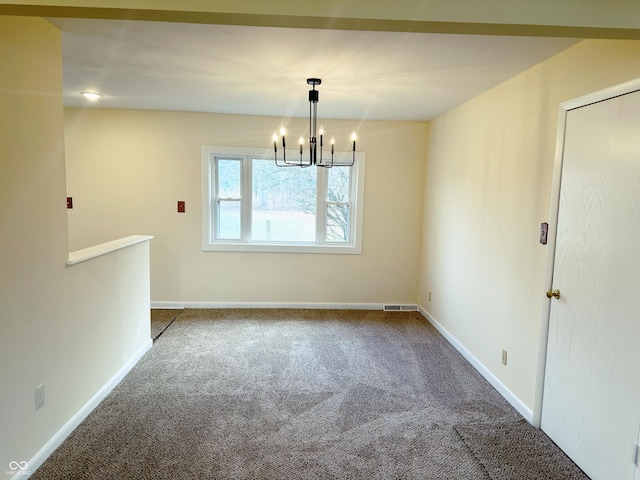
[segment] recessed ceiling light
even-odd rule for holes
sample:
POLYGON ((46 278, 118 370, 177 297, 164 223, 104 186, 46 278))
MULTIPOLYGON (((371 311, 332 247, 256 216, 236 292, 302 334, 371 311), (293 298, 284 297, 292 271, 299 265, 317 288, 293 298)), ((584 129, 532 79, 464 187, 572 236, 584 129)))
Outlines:
POLYGON ((81 92, 81 96, 82 95, 89 100, 94 101, 102 97, 103 95, 98 93, 92 92, 81 92))

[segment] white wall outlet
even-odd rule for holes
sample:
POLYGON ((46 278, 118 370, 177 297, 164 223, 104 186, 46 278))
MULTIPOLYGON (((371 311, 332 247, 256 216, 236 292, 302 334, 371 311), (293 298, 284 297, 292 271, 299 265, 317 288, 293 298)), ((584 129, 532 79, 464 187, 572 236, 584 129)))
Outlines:
POLYGON ((432 298, 432 294, 430 290, 428 293, 428 301, 431 302, 432 298))
POLYGON ((40 408, 44 405, 45 401, 44 382, 36 387, 35 394, 35 404, 36 410, 40 408))
POLYGON ((502 364, 506 366, 507 364, 507 351, 503 349, 502 352, 502 364))

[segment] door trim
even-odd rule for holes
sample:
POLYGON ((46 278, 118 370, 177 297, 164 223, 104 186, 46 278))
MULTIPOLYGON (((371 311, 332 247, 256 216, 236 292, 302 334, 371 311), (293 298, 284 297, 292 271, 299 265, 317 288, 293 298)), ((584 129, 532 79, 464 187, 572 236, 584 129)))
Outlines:
MULTIPOLYGON (((640 90, 640 77, 629 81, 606 88, 562 102, 559 106, 557 135, 552 182, 548 224, 549 224, 544 281, 541 292, 549 291, 553 284, 553 275, 556 247, 556 238, 561 188, 562 165, 564 152, 566 125, 568 111, 635 92, 640 90)), ((551 301, 545 295, 541 295, 543 303, 539 343, 538 360, 533 411, 533 425, 540 429, 542 418, 542 408, 544 392, 544 384, 551 305, 551 301)))

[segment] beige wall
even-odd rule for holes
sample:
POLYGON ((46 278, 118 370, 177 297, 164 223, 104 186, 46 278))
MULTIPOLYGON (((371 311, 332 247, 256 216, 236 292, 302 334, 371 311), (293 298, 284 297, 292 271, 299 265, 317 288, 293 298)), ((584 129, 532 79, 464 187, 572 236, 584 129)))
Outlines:
MULTIPOLYGON (((417 303, 421 239, 422 199, 427 146, 428 124, 418 122, 368 122, 330 121, 324 126, 339 138, 347 138, 354 127, 359 133, 358 149, 366 152, 363 255, 345 255, 218 252, 203 252, 201 248, 201 145, 270 147, 270 136, 282 121, 276 118, 170 112, 91 109, 65 109, 68 190, 74 201, 74 209, 69 211, 70 246, 72 250, 133 233, 155 235, 151 246, 152 302, 289 303, 417 303), (186 200, 186 213, 178 214, 175 207, 178 200, 186 200)), ((293 119, 288 122, 288 129, 294 131, 296 123, 302 132, 309 120, 293 119)))
POLYGON ((582 42, 442 116, 432 122, 427 172, 420 297, 420 304, 528 408, 534 411, 540 328, 546 305, 544 271, 547 248, 539 243, 539 225, 549 219, 552 171, 554 161, 558 110, 560 102, 640 76, 640 41, 589 41, 582 42), (508 367, 501 366, 501 349, 508 349, 508 367), (429 290, 433 301, 428 301, 429 290))
POLYGON ((141 348, 149 344, 149 269, 147 245, 125 250, 71 267, 65 266, 68 256, 62 91, 61 46, 59 31, 42 19, 9 17, 0 17, 0 206, 0 227, 2 231, 0 256, 0 472, 9 471, 9 462, 28 462, 31 470, 44 458, 37 454, 141 348), (35 411, 35 387, 45 382, 45 406, 35 411))

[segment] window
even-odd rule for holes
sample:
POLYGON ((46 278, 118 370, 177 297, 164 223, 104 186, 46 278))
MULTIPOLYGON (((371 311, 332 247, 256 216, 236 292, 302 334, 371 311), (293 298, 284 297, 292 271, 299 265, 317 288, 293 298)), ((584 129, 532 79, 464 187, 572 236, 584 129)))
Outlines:
POLYGON ((351 154, 336 154, 333 168, 319 168, 277 167, 267 151, 259 149, 202 146, 203 250, 321 253, 361 253, 364 176, 364 153, 357 152, 354 166, 343 165, 351 162, 351 154))

